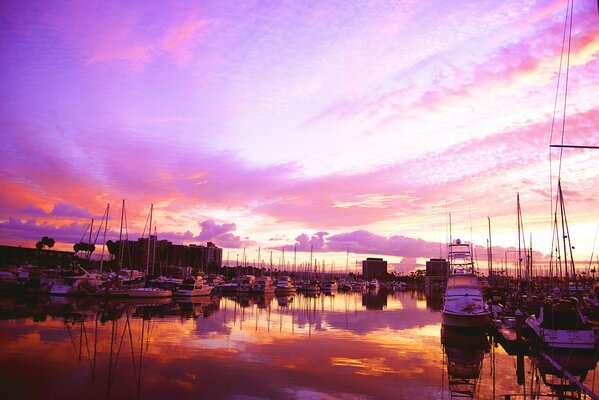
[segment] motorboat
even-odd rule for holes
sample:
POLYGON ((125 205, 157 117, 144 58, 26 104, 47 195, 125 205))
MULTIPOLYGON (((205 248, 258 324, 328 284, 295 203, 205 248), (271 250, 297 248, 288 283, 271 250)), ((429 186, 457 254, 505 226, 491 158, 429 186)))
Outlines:
POLYGON ((311 280, 311 281, 306 282, 302 289, 304 293, 311 294, 316 294, 320 292, 321 290, 321 286, 319 282, 315 280, 311 280))
POLYGON ((271 294, 275 293, 276 287, 273 283, 271 276, 260 276, 257 277, 251 290, 253 293, 262 294, 271 294))
POLYGON ((443 324, 450 327, 459 328, 484 329, 490 321, 490 311, 488 306, 483 299, 482 290, 478 281, 478 277, 474 274, 474 264, 472 256, 470 244, 462 243, 458 238, 455 243, 449 245, 448 259, 449 263, 449 271, 445 293, 444 305, 442 314, 443 318, 443 324))
POLYGON ((237 293, 240 294, 250 293, 251 292, 253 287, 256 280, 256 277, 253 275, 242 275, 237 288, 237 293))
POLYGON ((91 273, 81 268, 85 272, 81 275, 67 276, 61 281, 55 282, 50 288, 48 293, 52 295, 68 295, 91 294, 97 292, 100 287, 102 286, 105 281, 104 277, 100 274, 95 273, 91 273))
POLYGON ((206 283, 201 275, 197 277, 191 277, 184 279, 182 284, 176 287, 173 292, 173 296, 177 296, 191 297, 198 296, 209 296, 214 288, 206 283))
POLYGON ((291 277, 287 276, 281 276, 277 281, 276 285, 275 292, 278 295, 282 295, 294 293, 296 292, 296 288, 293 281, 291 277))
POLYGON ((548 348, 570 350, 576 349, 581 350, 595 350, 597 345, 597 341, 591 326, 587 323, 580 310, 577 300, 573 298, 569 299, 562 299, 558 301, 547 301, 540 307, 538 315, 532 315, 526 319, 526 323, 532 330, 541 343, 548 348))

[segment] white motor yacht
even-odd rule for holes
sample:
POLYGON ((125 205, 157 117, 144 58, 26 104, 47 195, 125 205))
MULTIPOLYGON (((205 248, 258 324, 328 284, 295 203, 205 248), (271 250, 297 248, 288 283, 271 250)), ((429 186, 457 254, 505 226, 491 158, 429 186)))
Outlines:
POLYGON ((448 256, 449 266, 449 274, 447 280, 443 310, 443 324, 451 327, 484 329, 490 321, 490 311, 488 306, 484 301, 481 288, 477 277, 474 273, 474 264, 471 252, 470 244, 462 243, 457 239, 455 243, 449 245, 449 252, 448 256))

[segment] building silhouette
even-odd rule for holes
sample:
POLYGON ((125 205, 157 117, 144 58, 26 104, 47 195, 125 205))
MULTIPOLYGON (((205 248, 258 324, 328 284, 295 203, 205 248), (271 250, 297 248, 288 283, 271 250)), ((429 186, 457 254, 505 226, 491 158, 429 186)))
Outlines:
POLYGON ((363 277, 367 279, 380 278, 387 274, 387 262, 381 258, 368 258, 362 261, 362 273, 363 277))

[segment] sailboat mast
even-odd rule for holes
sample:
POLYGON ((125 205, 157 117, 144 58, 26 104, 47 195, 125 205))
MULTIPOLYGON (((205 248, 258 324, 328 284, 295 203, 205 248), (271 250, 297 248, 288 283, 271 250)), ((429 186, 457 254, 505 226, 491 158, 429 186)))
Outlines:
POLYGON ((517 273, 518 281, 519 283, 521 280, 521 269, 522 265, 521 246, 521 235, 520 206, 519 193, 517 193, 517 221, 518 229, 517 227, 518 233, 518 269, 517 273))
POLYGON ((154 227, 154 236, 153 249, 152 266, 152 270, 153 276, 155 273, 155 264, 156 252, 157 234, 157 229, 155 225, 154 227))
POLYGON ((493 286, 493 268, 492 251, 491 230, 491 224, 490 217, 487 217, 488 219, 489 243, 488 256, 488 263, 489 283, 492 288, 493 286))
POLYGON ((125 209, 125 201, 123 198, 122 202, 121 219, 120 225, 119 240, 119 256, 118 260, 117 273, 122 269, 124 248, 124 244, 122 236, 123 229, 123 225, 125 209))
POLYGON ((107 206, 105 214, 105 221, 103 239, 102 249, 100 265, 100 273, 104 272, 103 271, 104 251, 105 251, 106 239, 107 228, 109 211, 109 203, 107 203, 107 206))
POLYGON ((151 204, 149 220, 148 239, 148 244, 146 268, 146 276, 148 275, 149 271, 150 256, 151 244, 151 234, 152 220, 153 208, 153 204, 151 204))

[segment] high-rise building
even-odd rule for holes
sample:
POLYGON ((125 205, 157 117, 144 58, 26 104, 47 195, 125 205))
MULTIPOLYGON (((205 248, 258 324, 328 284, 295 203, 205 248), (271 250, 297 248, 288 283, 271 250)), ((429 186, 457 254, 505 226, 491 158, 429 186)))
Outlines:
POLYGON ((368 279, 379 278, 383 276, 387 273, 387 262, 381 258, 368 258, 362 261, 362 274, 364 278, 368 279))

